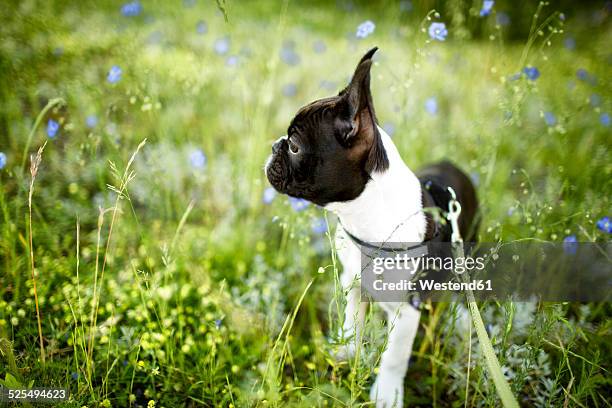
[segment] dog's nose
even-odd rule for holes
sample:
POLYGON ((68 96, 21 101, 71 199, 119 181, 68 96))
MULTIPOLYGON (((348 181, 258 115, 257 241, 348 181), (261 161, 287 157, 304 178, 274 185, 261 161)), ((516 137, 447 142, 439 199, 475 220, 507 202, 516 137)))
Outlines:
POLYGON ((284 137, 281 137, 274 142, 272 146, 272 153, 275 154, 276 154, 281 147, 283 142, 286 138, 286 136, 282 136, 284 137))

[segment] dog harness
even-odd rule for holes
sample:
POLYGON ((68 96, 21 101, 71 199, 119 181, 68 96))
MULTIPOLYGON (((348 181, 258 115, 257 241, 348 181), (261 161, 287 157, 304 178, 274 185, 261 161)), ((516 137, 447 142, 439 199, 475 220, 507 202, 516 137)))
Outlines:
MULTIPOLYGON (((436 221, 430 212, 425 211, 426 225, 426 231, 424 239, 421 244, 405 247, 384 243, 380 245, 372 244, 361 239, 351 233, 339 222, 347 236, 361 249, 368 248, 368 258, 371 251, 388 254, 409 251, 418 251, 420 249, 427 250, 427 244, 431 242, 441 242, 450 240, 450 226, 446 223, 442 224, 436 221)), ((449 203, 453 198, 447 187, 443 187, 442 185, 431 178, 421 179, 421 187, 423 209, 436 207, 445 212, 449 207, 449 203)))
MULTIPOLYGON (((437 207, 436 210, 442 210, 450 223, 437 221, 441 217, 435 217, 429 212, 425 210, 426 226, 426 231, 424 239, 421 243, 407 247, 402 247, 395 243, 383 243, 379 245, 364 241, 351 233, 339 222, 347 236, 357 245, 362 255, 372 261, 381 256, 402 253, 407 254, 411 258, 416 258, 431 255, 430 251, 438 252, 439 248, 430 247, 430 243, 446 242, 454 238, 453 229, 458 229, 457 222, 460 206, 456 199, 454 191, 450 187, 445 187, 433 178, 420 179, 423 209, 437 207)), ((418 310, 421 306, 421 295, 417 292, 410 292, 405 300, 418 310)), ((413 279, 420 279, 428 274, 428 270, 421 269, 414 271, 413 279)))

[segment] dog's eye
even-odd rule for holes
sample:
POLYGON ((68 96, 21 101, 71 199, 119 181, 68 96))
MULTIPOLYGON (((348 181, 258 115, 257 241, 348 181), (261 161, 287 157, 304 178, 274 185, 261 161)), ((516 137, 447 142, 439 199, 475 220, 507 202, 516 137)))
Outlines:
POLYGON ((289 145, 289 149, 290 153, 294 154, 294 155, 299 153, 299 148, 293 141, 289 140, 288 145, 289 145))

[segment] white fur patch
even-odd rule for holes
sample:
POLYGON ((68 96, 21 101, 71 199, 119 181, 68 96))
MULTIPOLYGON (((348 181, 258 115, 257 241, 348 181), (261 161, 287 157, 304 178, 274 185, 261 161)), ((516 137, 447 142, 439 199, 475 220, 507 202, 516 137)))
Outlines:
MULTIPOLYGON (((389 136, 379 127, 380 132, 389 161, 389 168, 383 172, 375 172, 360 196, 353 200, 328 204, 326 208, 338 215, 342 224, 350 233, 367 242, 394 242, 415 243, 423 241, 426 231, 426 218, 423 212, 421 186, 415 174, 407 167, 389 136)), ((403 404, 403 382, 418 327, 420 312, 406 303, 380 303, 387 314, 389 329, 387 346, 381 357, 381 362, 376 380, 370 391, 370 399, 375 402, 377 408, 394 407, 401 408, 403 404)), ((347 304, 345 312, 345 320, 341 334, 351 339, 348 348, 339 354, 345 357, 356 349, 365 314, 365 305, 361 302, 359 282, 361 269, 361 253, 356 244, 347 237, 342 228, 338 228, 336 235, 336 250, 344 268, 340 281, 347 294, 347 304)))

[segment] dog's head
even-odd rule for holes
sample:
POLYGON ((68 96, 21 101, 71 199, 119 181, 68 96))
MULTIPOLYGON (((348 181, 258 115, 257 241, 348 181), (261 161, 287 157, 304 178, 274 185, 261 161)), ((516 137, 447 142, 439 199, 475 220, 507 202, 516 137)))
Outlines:
POLYGON ((317 100, 305 106, 299 110, 289 125, 286 136, 279 139, 273 144, 272 153, 266 165, 266 175, 273 187, 280 192, 294 197, 303 198, 322 206, 332 202, 348 201, 358 197, 364 189, 372 172, 387 170, 389 163, 377 126, 377 122, 370 90, 370 73, 372 57, 378 48, 374 48, 365 54, 358 64, 350 84, 336 96, 317 100))

